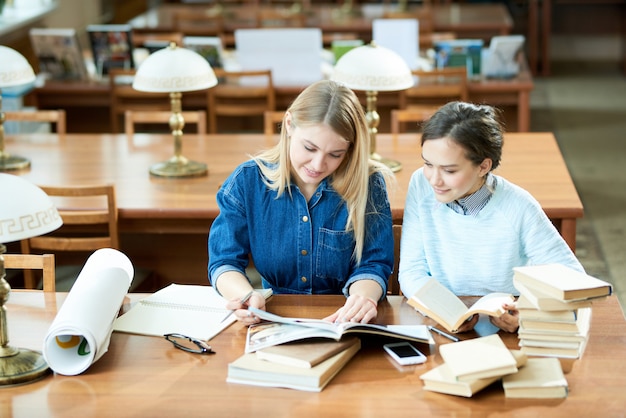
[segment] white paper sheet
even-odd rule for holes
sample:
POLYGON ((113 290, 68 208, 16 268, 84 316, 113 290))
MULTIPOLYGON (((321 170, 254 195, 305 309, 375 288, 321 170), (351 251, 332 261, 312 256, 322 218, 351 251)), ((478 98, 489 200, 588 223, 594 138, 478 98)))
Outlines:
POLYGON ((108 349, 113 323, 132 282, 134 271, 131 261, 122 253, 114 249, 107 248, 96 251, 90 256, 51 325, 45 338, 42 352, 45 360, 54 372, 65 375, 76 375, 83 372, 103 355, 108 349))

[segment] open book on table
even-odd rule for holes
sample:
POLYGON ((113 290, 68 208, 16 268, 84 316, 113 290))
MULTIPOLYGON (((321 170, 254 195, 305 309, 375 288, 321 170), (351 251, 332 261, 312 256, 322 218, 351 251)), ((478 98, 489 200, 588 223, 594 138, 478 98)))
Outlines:
POLYGON ((484 296, 477 300, 473 305, 468 308, 459 297, 435 279, 431 278, 413 295, 408 300, 408 304, 414 307, 422 314, 431 318, 436 321, 450 332, 456 332, 463 323, 469 318, 475 314, 484 314, 495 317, 501 316, 504 312, 502 305, 505 303, 513 303, 514 299, 512 295, 507 293, 492 293, 484 296))
POLYGON ((344 335, 359 334, 369 334, 429 344, 434 342, 426 325, 389 325, 350 323, 333 323, 325 320, 305 318, 291 318, 279 316, 253 307, 248 307, 250 311, 259 318, 266 321, 249 327, 246 342, 245 352, 250 353, 268 347, 288 342, 313 338, 327 338, 339 341, 344 335))
MULTIPOLYGON (((227 302, 211 285, 192 285, 170 284, 170 285, 141 300, 127 312, 116 319, 113 326, 114 331, 162 337, 166 333, 177 333, 203 340, 209 340, 237 320, 225 306, 227 302)), ((266 299, 270 297, 272 293, 271 289, 254 289, 263 294, 266 299)))

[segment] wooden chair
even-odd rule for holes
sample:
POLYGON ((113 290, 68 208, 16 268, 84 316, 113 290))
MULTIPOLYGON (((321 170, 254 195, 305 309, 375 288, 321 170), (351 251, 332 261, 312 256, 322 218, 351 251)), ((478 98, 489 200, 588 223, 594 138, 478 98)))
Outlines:
POLYGON ((264 112, 264 133, 267 135, 273 135, 280 132, 282 125, 283 118, 285 114, 285 111, 268 111, 270 110, 264 112))
POLYGON ((250 118, 259 117, 259 128, 249 130, 255 132, 263 132, 264 111, 275 111, 275 93, 271 70, 259 70, 230 72, 222 69, 214 69, 220 83, 207 91, 208 99, 209 133, 224 132, 218 128, 218 119, 222 120, 226 117, 250 118))
POLYGON ((399 108, 404 109, 411 105, 420 105, 424 104, 433 105, 442 105, 450 101, 457 100, 468 101, 467 74, 467 69, 464 67, 446 67, 448 68, 435 69, 430 71, 420 70, 413 70, 412 73, 416 81, 414 86, 408 89, 399 92, 399 108))
POLYGON ((66 114, 65 110, 60 109, 58 110, 42 110, 26 111, 28 110, 20 111, 9 111, 5 112, 5 117, 6 121, 31 122, 47 122, 54 124, 56 133, 60 135, 66 134, 66 114))
MULTIPOLYGON (((54 254, 45 254, 41 255, 27 254, 3 254, 5 269, 42 270, 43 288, 44 292, 55 292, 56 288, 55 279, 55 259, 54 254)), ((33 286, 26 288, 35 288, 33 286)))
MULTIPOLYGON (((430 118, 439 108, 441 106, 435 105, 413 105, 405 109, 391 109, 391 134, 397 134, 405 131, 404 127, 407 122, 411 122, 415 123, 416 128, 423 122, 430 118)), ((420 131, 422 129, 415 129, 420 131)))
MULTIPOLYGON (((106 185, 55 187, 41 185, 41 189, 53 199, 63 220, 63 226, 52 233, 20 241, 23 254, 31 254, 35 252, 52 252, 56 254, 58 263, 58 253, 90 255, 94 251, 101 248, 110 248, 119 249, 118 214, 114 185, 106 185)), ((75 281, 86 258, 76 266, 71 266, 67 275, 61 278, 58 271, 56 275, 56 288, 60 291, 68 291, 75 281)), ((35 288, 36 284, 32 272, 24 271, 25 288, 35 288)))
POLYGON ((394 265, 392 273, 389 278, 388 283, 387 295, 399 295, 401 294, 398 277, 399 264, 400 260, 400 245, 402 229, 402 224, 393 224, 394 250, 394 265))
MULTIPOLYGON (((125 113, 125 132, 128 137, 132 137, 135 133, 135 128, 137 124, 169 124, 169 120, 172 114, 172 111, 137 111, 127 110, 125 113)), ((207 118, 206 111, 202 110, 196 111, 185 111, 181 112, 183 118, 185 123, 185 128, 188 124, 192 124, 196 126, 196 133, 204 135, 207 132, 206 123, 207 118)))
POLYGON ((165 111, 170 110, 170 102, 168 93, 148 93, 135 90, 132 86, 132 79, 136 73, 136 69, 123 69, 115 68, 110 70, 109 74, 110 92, 110 117, 111 131, 114 133, 120 133, 120 121, 126 110, 141 111, 165 111))
POLYGON ((266 8, 262 7, 257 9, 256 14, 256 27, 261 28, 300 28, 306 26, 306 15, 300 12, 294 12, 287 8, 266 8))
POLYGON ((203 7, 185 7, 187 8, 173 9, 171 13, 174 30, 188 36, 221 36, 224 32, 224 20, 223 15, 209 8, 203 7))

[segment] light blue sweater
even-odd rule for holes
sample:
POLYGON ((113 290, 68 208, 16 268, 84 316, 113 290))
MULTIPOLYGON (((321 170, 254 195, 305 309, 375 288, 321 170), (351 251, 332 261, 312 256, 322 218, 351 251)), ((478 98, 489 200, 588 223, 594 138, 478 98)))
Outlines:
POLYGON ((496 175, 497 182, 495 191, 486 206, 476 216, 468 216, 457 213, 444 204, 436 200, 431 186, 420 169, 413 174, 409 185, 403 219, 399 281, 403 294, 409 298, 429 277, 434 277, 457 295, 482 295, 494 292, 507 292, 518 295, 518 291, 513 286, 513 267, 519 266, 552 263, 560 263, 577 270, 584 271, 582 266, 535 199, 527 191, 496 175))

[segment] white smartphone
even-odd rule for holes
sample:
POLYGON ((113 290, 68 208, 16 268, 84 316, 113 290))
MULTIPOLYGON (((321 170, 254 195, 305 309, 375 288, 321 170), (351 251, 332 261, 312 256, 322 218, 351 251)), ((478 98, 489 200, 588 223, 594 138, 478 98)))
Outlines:
POLYGON ((407 342, 399 342, 397 343, 391 343, 383 345, 383 347, 388 354, 397 362, 402 365, 406 365, 419 364, 424 363, 427 359, 427 357, 413 346, 413 345, 407 342))

